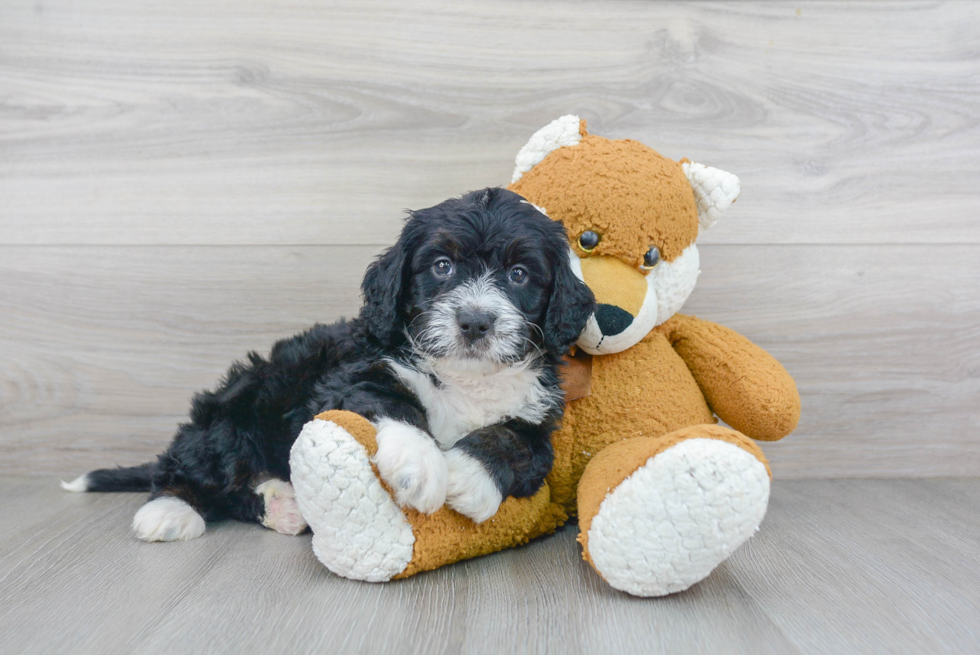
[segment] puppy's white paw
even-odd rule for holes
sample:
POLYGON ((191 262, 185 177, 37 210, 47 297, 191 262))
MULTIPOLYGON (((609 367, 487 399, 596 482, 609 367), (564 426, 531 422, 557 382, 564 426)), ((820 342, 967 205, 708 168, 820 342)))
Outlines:
POLYGON ((447 503, 458 512, 470 518, 477 523, 484 522, 496 513, 503 499, 495 483, 481 463, 476 459, 457 449, 452 449, 445 454, 449 475, 447 493, 447 503))
POLYGON ((378 451, 373 459, 382 477, 395 491, 397 501, 400 505, 412 507, 424 513, 433 513, 445 504, 448 474, 445 457, 433 438, 414 426, 390 419, 382 419, 376 423, 378 451))
POLYGON ((254 492, 264 497, 265 511, 261 523, 266 527, 286 535, 298 535, 306 529, 307 524, 300 512, 292 485, 288 482, 273 478, 255 487, 254 492))
POLYGON ((201 536, 205 531, 205 521, 191 506, 184 501, 175 497, 165 496, 153 500, 143 505, 134 516, 132 527, 137 538, 146 541, 166 541, 189 540, 201 536))

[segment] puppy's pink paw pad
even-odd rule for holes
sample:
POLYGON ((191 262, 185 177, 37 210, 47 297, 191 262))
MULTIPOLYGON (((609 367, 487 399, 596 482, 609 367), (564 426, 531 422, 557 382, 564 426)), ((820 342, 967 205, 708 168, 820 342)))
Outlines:
POLYGON ((262 521, 263 525, 282 534, 297 535, 306 530, 307 524, 300 512, 291 484, 277 479, 272 479, 255 488, 255 492, 263 496, 265 504, 265 511, 262 521))
POLYGON ((296 535, 302 532, 308 526, 302 516, 295 499, 289 499, 273 499, 266 506, 265 525, 283 534, 296 535))

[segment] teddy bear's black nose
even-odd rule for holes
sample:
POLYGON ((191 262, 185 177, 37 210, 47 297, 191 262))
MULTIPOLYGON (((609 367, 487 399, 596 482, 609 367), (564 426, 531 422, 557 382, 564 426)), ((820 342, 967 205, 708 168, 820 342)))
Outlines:
POLYGON ((611 336, 616 335, 624 331, 633 321, 634 317, 624 310, 613 305, 607 304, 599 304, 595 313, 596 320, 601 332, 605 336, 611 336))

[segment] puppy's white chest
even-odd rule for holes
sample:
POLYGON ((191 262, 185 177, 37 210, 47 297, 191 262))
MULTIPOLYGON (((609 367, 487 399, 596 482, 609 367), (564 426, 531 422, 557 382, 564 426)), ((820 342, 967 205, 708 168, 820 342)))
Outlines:
POLYGON ((464 372, 440 372, 437 378, 433 374, 392 362, 392 368, 403 382, 411 388, 425 407, 431 433, 445 450, 450 448, 459 440, 475 430, 512 418, 519 418, 535 424, 543 421, 551 400, 548 393, 542 385, 536 372, 523 367, 506 368, 489 374, 464 372))

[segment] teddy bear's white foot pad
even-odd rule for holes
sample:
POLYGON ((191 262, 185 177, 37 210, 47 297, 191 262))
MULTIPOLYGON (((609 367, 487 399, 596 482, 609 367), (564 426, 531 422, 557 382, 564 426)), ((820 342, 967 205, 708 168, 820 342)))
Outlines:
POLYGON ((735 445, 719 440, 699 438, 684 441, 658 454, 633 473, 604 499, 588 531, 588 551, 593 564, 612 587, 639 596, 659 596, 684 590, 704 578, 736 549, 757 531, 767 508, 770 487, 767 469, 756 457, 735 445))
POLYGON ((387 581, 404 570, 412 558, 415 538, 410 524, 376 477, 364 447, 345 430, 333 422, 315 419, 306 424, 293 446, 290 459, 291 477, 300 511, 314 532, 312 544, 316 556, 331 571, 346 578, 375 582, 387 581))

